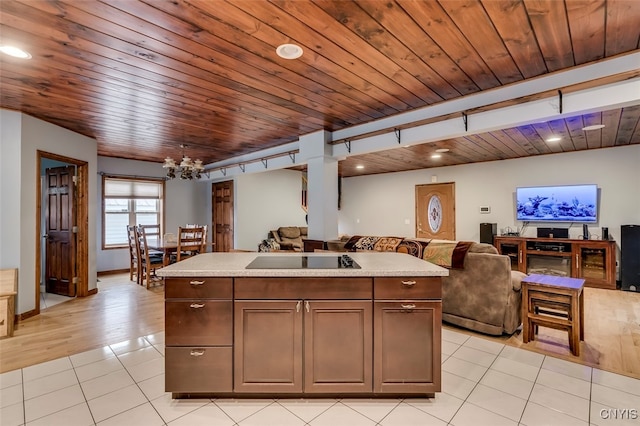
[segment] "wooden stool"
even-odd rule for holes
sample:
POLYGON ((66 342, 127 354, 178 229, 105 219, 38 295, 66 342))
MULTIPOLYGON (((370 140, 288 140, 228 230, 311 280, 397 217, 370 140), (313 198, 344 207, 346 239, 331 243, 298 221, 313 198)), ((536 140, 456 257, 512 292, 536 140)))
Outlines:
POLYGON ((522 292, 523 344, 535 339, 539 326, 548 327, 567 331, 570 351, 574 356, 579 356, 579 342, 584 340, 584 303, 583 290, 585 279, 580 279, 536 274, 525 277, 522 281, 522 292))

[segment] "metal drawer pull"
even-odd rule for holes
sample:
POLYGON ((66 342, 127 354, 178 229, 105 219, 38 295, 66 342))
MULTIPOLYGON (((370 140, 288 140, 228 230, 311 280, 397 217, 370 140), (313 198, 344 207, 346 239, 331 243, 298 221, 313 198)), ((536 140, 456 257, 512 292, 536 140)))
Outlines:
POLYGON ((190 306, 191 308, 198 309, 205 307, 205 304, 196 303, 192 303, 190 306))
POLYGON ((203 356, 205 352, 205 350, 203 349, 193 349, 192 351, 191 349, 190 355, 196 357, 203 356))
POLYGON ((300 312, 300 310, 302 302, 300 301, 298 301, 296 305, 296 313, 300 312))
POLYGON ((414 304, 403 304, 400 306, 404 309, 412 309, 416 308, 416 305, 414 304))
POLYGON ((412 280, 408 280, 410 281, 402 281, 402 285, 406 286, 407 287, 413 287, 416 283, 416 281, 412 280))
POLYGON ((190 285, 197 286, 202 285, 206 282, 205 281, 201 281, 193 280, 194 281, 190 281, 190 285))

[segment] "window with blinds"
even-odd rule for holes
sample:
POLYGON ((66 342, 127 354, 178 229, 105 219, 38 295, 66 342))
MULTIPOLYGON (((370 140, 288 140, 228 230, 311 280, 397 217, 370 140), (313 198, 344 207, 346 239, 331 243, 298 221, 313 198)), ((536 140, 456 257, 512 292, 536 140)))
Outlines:
POLYGON ((162 224, 164 197, 164 180, 114 177, 104 175, 103 180, 103 192, 102 196, 103 216, 103 249, 110 248, 120 248, 127 247, 128 241, 126 225, 145 225, 162 224))

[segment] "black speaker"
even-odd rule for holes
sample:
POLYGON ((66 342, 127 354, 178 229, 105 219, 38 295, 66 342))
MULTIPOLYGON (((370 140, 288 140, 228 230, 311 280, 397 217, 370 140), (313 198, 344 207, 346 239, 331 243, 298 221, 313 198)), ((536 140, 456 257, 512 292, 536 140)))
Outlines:
POLYGON ((537 230, 537 238, 568 238, 568 228, 554 228, 539 227, 537 230))
POLYGON ((621 243, 620 247, 621 251, 621 290, 640 292, 640 225, 621 225, 621 243))
POLYGON ((485 243, 493 245, 494 242, 494 238, 497 234, 497 223, 480 223, 480 243, 485 243))
POLYGON ((609 240, 609 236, 608 227, 602 227, 602 234, 601 239, 604 240, 609 240))
POLYGON ((588 226, 587 224, 583 224, 583 238, 584 240, 588 240, 589 238, 589 233, 588 226))

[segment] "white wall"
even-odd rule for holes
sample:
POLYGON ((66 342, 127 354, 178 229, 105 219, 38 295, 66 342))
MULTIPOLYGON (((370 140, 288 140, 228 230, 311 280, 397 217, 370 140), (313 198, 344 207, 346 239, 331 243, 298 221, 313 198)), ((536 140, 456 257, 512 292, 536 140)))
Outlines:
MULTIPOLYGON (((640 145, 627 146, 491 162, 349 178, 343 179, 342 192, 342 208, 339 214, 339 232, 343 234, 415 236, 415 185, 431 183, 432 176, 436 176, 438 182, 455 182, 456 239, 479 241, 479 222, 498 223, 498 230, 508 227, 516 229, 522 226, 522 222, 515 222, 514 189, 519 186, 554 185, 593 183, 598 185, 600 192, 599 223, 590 226, 590 234, 601 235, 600 227, 608 227, 610 235, 619 242, 621 224, 640 224, 640 145), (491 214, 479 214, 479 206, 491 206, 491 214)), ((570 237, 575 238, 582 234, 582 227, 575 225, 570 230, 570 237)), ((535 236, 537 224, 530 223, 525 236, 535 236)), ((559 228, 568 224, 558 224, 559 228)))
MULTIPOLYGON (((0 234, 0 267, 5 268, 19 268, 18 292, 16 304, 16 313, 20 314, 35 309, 36 301, 36 287, 39 283, 39 277, 35 277, 36 261, 36 242, 39 220, 36 216, 37 196, 37 182, 39 175, 37 168, 37 154, 38 150, 87 162, 89 167, 88 238, 89 247, 95 247, 96 235, 95 219, 97 214, 97 206, 93 195, 96 185, 97 144, 95 140, 26 115, 0 109, 0 124, 2 128, 0 177, 2 181, 2 191, 0 195, 2 211, 0 234)), ((88 289, 96 288, 96 251, 89 250, 88 289)))
POLYGON ((269 231, 282 226, 306 226, 305 213, 301 206, 302 177, 301 172, 292 170, 276 170, 267 172, 237 176, 234 180, 234 199, 235 221, 234 232, 235 238, 234 245, 235 249, 250 250, 257 250, 259 243, 266 238, 269 231))
MULTIPOLYGON (((179 179, 166 181, 165 188, 165 228, 162 232, 170 232, 177 234, 178 226, 190 223, 204 224, 211 226, 211 211, 210 192, 211 184, 207 182, 186 181, 179 179)), ((98 161, 98 172, 107 174, 162 178, 166 173, 159 163, 111 158, 99 156, 98 161)), ((97 219, 98 238, 96 248, 98 255, 98 261, 97 270, 101 272, 125 269, 129 269, 129 256, 128 249, 102 249, 102 213, 100 209, 97 219)), ((102 178, 98 175, 98 188, 96 192, 97 206, 101 206, 102 188, 102 178)))

